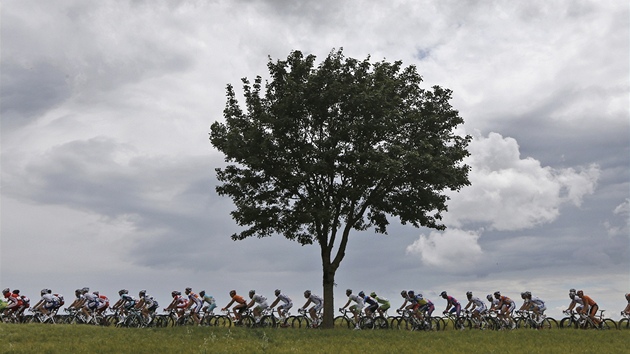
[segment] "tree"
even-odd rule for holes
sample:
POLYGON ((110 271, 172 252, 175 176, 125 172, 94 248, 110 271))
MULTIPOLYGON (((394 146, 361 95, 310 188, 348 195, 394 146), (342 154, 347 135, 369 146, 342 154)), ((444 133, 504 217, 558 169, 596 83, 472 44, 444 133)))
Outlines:
POLYGON ((402 223, 442 230, 446 227, 439 222, 447 208, 445 190, 457 190, 468 184, 469 166, 462 163, 471 136, 458 136, 454 130, 463 120, 450 104, 451 91, 434 85, 431 90, 420 89, 421 77, 414 66, 403 67, 400 61, 371 63, 369 57, 362 61, 345 57, 341 49, 332 52, 315 68, 315 56, 294 51, 284 60, 268 61, 270 82, 257 76, 253 84, 246 78, 242 79, 246 111, 242 111, 232 85, 227 85, 227 101, 224 113, 225 123, 213 122, 210 134, 211 143, 226 156, 227 167, 216 169, 218 180, 224 183, 216 187, 217 194, 231 197, 237 208, 230 214, 244 230, 231 236, 234 241, 254 236, 261 238, 278 234, 304 245, 316 243, 320 246, 323 272, 324 328, 332 328, 334 313, 333 289, 335 274, 344 257, 351 230, 363 231, 372 228, 378 233, 387 234, 388 218, 394 216, 402 223))

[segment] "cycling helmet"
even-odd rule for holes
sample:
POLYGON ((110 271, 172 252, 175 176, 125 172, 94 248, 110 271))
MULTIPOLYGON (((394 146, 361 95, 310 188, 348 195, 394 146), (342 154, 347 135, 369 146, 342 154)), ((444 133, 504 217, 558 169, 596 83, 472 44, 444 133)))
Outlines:
POLYGON ((274 292, 276 296, 279 296, 281 294, 281 290, 280 289, 276 289, 274 292))
POLYGON ((204 297, 206 293, 205 290, 203 290, 199 292, 199 296, 204 297))
POLYGON ((143 296, 146 295, 146 290, 140 290, 139 292, 139 296, 143 296))
POLYGON ((466 294, 466 296, 470 298, 471 297, 473 296, 473 293, 470 291, 469 290, 466 294))
POLYGON ((440 294, 441 297, 443 297, 447 296, 447 292, 446 291, 442 291, 440 294))
POLYGON ((374 292, 371 292, 370 297, 374 297, 373 298, 377 296, 378 295, 374 292))
POLYGON ((348 289, 346 290, 346 294, 348 297, 351 293, 352 295, 352 289, 348 289))
POLYGON ((527 296, 528 298, 532 296, 531 292, 529 291, 525 291, 526 298, 527 296))
POLYGON ((89 287, 85 287, 81 289, 82 294, 83 293, 85 293, 89 292, 89 287))
POLYGON ((493 299, 492 295, 490 294, 489 293, 486 297, 488 301, 492 301, 493 299))
POLYGON ((364 291, 360 291, 358 295, 361 297, 365 297, 365 295, 364 291))
POLYGON ((8 288, 6 288, 2 290, 2 293, 5 294, 10 292, 10 289, 8 288))
POLYGON ((192 288, 191 287, 187 287, 185 290, 186 294, 190 294, 188 293, 192 292, 192 288))
POLYGON ((306 290, 304 293, 305 298, 306 297, 309 297, 311 295, 311 291, 310 290, 306 290))
POLYGON ((413 297, 415 292, 412 290, 410 290, 406 293, 410 296, 413 297))
POLYGON ((236 295, 236 291, 235 290, 231 290, 229 293, 230 297, 232 297, 236 295))
POLYGON ((44 288, 45 289, 42 289, 40 293, 41 293, 41 295, 47 294, 48 293, 48 289, 44 288))
POLYGON ((521 296, 522 298, 526 298, 527 297, 527 293, 525 292, 521 292, 521 296))
POLYGON ((500 291, 496 291, 495 293, 494 291, 494 296, 497 298, 499 298, 501 295, 500 291))
POLYGON ((19 295, 20 291, 21 290, 15 289, 11 292, 14 294, 15 294, 19 295))
POLYGON ((122 290, 118 290, 120 291, 118 292, 121 297, 123 294, 127 294, 129 292, 125 289, 120 289, 122 290))
POLYGON ((421 294, 417 294, 416 297, 416 299, 421 300, 423 299, 423 295, 421 294))
POLYGON ((99 291, 94 291, 93 294, 97 296, 99 296, 100 292, 99 294, 99 291))
POLYGON ((576 293, 576 289, 573 288, 569 290, 569 293, 576 293))
POLYGON ((406 290, 402 290, 401 293, 402 296, 406 296, 407 295, 407 291, 406 290))
POLYGON ((82 289, 76 289, 75 292, 75 294, 80 294, 82 291, 82 289))

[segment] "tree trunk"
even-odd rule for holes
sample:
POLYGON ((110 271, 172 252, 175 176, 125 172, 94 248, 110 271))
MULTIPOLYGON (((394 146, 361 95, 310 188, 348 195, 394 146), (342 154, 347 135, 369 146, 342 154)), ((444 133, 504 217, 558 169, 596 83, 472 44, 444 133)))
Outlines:
POLYGON ((334 328, 334 316, 335 312, 334 299, 334 279, 336 270, 330 263, 323 261, 323 299, 324 297, 323 320, 322 327, 327 329, 334 328))

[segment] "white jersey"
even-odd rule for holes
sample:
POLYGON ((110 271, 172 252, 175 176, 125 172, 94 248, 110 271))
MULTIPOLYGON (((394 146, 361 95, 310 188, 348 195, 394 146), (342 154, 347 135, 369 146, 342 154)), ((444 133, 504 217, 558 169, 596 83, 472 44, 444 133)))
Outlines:
POLYGON ((320 297, 316 295, 311 293, 310 297, 309 295, 309 300, 315 304, 318 305, 323 303, 323 299, 320 297))
POLYGON ((287 295, 280 293, 277 298, 282 301, 286 304, 288 304, 292 303, 291 297, 290 299, 287 295))
POLYGON ((537 297, 532 296, 531 299, 529 299, 525 300, 525 303, 530 303, 534 304, 540 307, 545 305, 544 301, 537 297))
POLYGON ((473 295, 469 301, 477 308, 485 308, 485 305, 483 301, 477 297, 474 296, 473 295))
POLYGON ((267 299, 267 298, 261 295, 257 294, 253 295, 252 299, 255 303, 262 304, 266 303, 267 299))
POLYGON ((56 297, 51 294, 47 294, 49 293, 42 295, 42 301, 44 301, 49 304, 57 300, 56 297))
POLYGON ((92 293, 88 293, 84 294, 84 297, 87 302, 98 302, 99 300, 98 296, 92 293))
POLYGON ((356 302, 359 307, 363 307, 364 305, 364 299, 361 297, 357 295, 353 294, 352 293, 349 297, 349 299, 355 302, 356 302))

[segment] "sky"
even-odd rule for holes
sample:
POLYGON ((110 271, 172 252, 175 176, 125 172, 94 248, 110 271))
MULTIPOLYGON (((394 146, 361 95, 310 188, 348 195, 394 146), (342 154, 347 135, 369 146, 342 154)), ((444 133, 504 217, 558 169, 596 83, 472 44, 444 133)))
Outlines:
POLYGON ((393 217, 386 236, 369 231, 351 234, 347 253, 336 275, 335 308, 345 304, 345 289, 374 291, 401 306, 400 291, 414 289, 433 301, 440 312, 447 303, 438 296, 443 289, 464 303, 466 290, 480 297, 498 290, 520 303, 520 292, 528 290, 547 302, 549 315, 558 318, 569 303, 568 289, 582 289, 615 319, 626 304, 624 296, 630 289, 630 3, 616 0, 528 1, 489 0, 311 1, 273 0, 157 1, 7 0, 0 6, 0 159, 1 174, 0 203, 0 284, 35 298, 44 287, 72 298, 74 289, 86 286, 116 299, 118 289, 146 290, 166 306, 172 291, 188 287, 214 295, 220 306, 227 304, 231 288, 245 296, 251 288, 271 299, 277 287, 302 306, 304 289, 322 294, 320 246, 301 246, 280 236, 232 241, 229 236, 240 230, 229 214, 235 208, 229 198, 216 195, 216 169, 225 166, 224 156, 209 143, 210 124, 222 120, 228 83, 240 90, 240 78, 268 77, 267 60, 285 59, 293 49, 317 56, 319 62, 334 49, 342 48, 347 58, 400 61, 415 66, 424 79, 423 88, 439 85, 453 91, 452 105, 466 122, 457 131, 474 137, 469 146, 470 184, 458 193, 451 192, 445 232, 402 225, 393 217))

